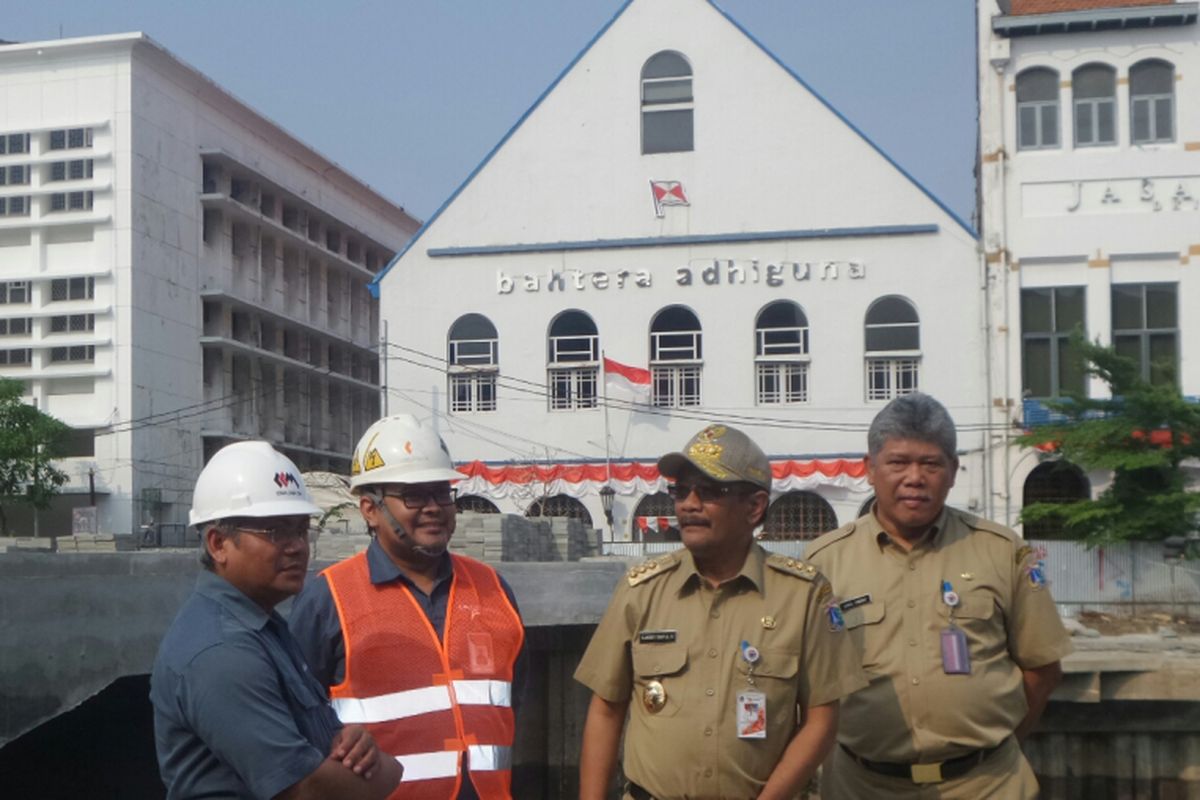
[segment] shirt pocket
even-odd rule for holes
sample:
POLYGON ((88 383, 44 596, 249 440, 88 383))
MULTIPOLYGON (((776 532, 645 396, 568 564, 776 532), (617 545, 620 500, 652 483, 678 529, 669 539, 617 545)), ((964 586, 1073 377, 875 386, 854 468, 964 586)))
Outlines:
POLYGON ((952 618, 955 625, 964 631, 971 646, 976 650, 987 642, 1004 642, 1005 638, 1002 634, 997 640, 994 635, 997 624, 996 604, 994 595, 986 589, 979 589, 961 594, 959 604, 953 608, 953 615, 950 607, 938 598, 938 612, 943 622, 943 627, 948 626, 952 618))
POLYGON ((739 653, 737 663, 737 681, 733 689, 735 694, 743 690, 760 691, 766 696, 768 709, 791 709, 795 707, 800 685, 798 678, 801 654, 789 651, 776 650, 763 650, 754 664, 752 674, 749 665, 739 653), (752 677, 755 684, 749 684, 752 677))
POLYGON ((644 703, 647 686, 653 681, 659 682, 666 695, 665 705, 658 712, 649 712, 656 716, 668 717, 677 714, 686 701, 686 690, 688 666, 688 654, 686 643, 632 643, 631 649, 634 685, 634 701, 645 711, 649 711, 644 703))
POLYGON ((846 610, 843 614, 846 630, 862 658, 863 668, 867 670, 878 669, 882 666, 882 653, 886 645, 885 628, 883 624, 886 617, 886 607, 883 601, 875 601, 846 610))

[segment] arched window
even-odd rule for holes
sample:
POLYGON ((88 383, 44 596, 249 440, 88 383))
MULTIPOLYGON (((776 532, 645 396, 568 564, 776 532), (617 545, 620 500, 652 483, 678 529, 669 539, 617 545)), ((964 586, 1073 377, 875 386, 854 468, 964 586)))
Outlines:
MULTIPOLYGON (((1090 495, 1090 483, 1083 471, 1070 462, 1058 460, 1042 463, 1030 472, 1024 483, 1023 507, 1038 503, 1056 503, 1063 504, 1088 499, 1090 495)), ((1038 520, 1023 523, 1025 539, 1046 539, 1065 538, 1058 523, 1052 519, 1038 520)))
POLYGON ((498 373, 498 337, 494 325, 484 316, 471 312, 459 318, 450 328, 448 348, 450 411, 455 412, 492 411, 496 410, 496 384, 498 373))
POLYGON ((756 387, 756 400, 758 404, 802 403, 808 401, 809 331, 807 318, 799 305, 789 301, 778 301, 766 306, 757 317, 755 335, 756 387))
POLYGON ((1016 78, 1017 124, 1018 148, 1023 150, 1055 148, 1059 146, 1059 77, 1057 72, 1051 69, 1039 67, 1024 70, 1016 78))
POLYGON ((807 540, 816 538, 822 534, 838 527, 836 515, 830 504, 816 493, 805 491, 792 491, 776 499, 769 507, 766 521, 763 528, 762 538, 772 540, 807 540))
POLYGON ((564 517, 582 520, 589 528, 593 526, 591 515, 583 504, 578 500, 563 494, 559 494, 534 501, 527 510, 525 516, 529 518, 552 517, 564 517))
POLYGON ((916 310, 908 300, 894 295, 877 300, 868 310, 865 321, 866 400, 871 401, 886 400, 917 391, 919 387, 920 341, 919 319, 916 310))
POLYGON ((549 327, 547 377, 550 410, 595 408, 597 404, 597 383, 600 354, 597 327, 592 319, 582 311, 571 310, 558 314, 549 327))
POLYGON ((1075 138, 1076 146, 1116 144, 1116 70, 1104 64, 1093 63, 1079 67, 1072 74, 1075 138))
POLYGON ((681 540, 676 518, 674 502, 670 495, 664 492, 644 496, 635 508, 633 520, 633 541, 654 542, 677 542, 681 540))
POLYGON ((483 497, 475 495, 461 495, 456 498, 456 507, 459 512, 470 512, 484 514, 499 514, 499 508, 489 500, 483 497))
POLYGON ((676 52, 662 51, 648 59, 642 69, 641 78, 642 154, 693 151, 693 114, 692 69, 685 57, 676 52))
POLYGON ((1157 59, 1147 59, 1130 67, 1131 139, 1133 143, 1171 142, 1174 138, 1174 89, 1175 79, 1174 68, 1171 63, 1157 59))
POLYGON ((650 342, 652 382, 652 405, 660 407, 687 407, 701 405, 702 333, 699 321, 693 312, 681 306, 670 306, 660 311, 652 321, 650 342))

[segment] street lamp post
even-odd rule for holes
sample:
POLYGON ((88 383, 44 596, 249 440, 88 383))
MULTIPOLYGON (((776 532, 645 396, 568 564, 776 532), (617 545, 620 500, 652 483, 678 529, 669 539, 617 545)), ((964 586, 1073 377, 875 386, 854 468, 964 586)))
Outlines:
POLYGON ((603 512, 610 531, 610 539, 615 536, 613 529, 613 509, 616 491, 610 485, 605 484, 599 491, 603 512))

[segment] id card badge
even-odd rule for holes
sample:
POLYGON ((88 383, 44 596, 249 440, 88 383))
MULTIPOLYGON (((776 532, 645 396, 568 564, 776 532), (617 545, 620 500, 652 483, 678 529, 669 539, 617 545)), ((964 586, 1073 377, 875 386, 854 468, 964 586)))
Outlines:
POLYGON ((943 672, 947 674, 970 674, 971 670, 969 651, 965 633, 956 626, 952 625, 941 630, 941 649, 943 672))
POLYGON ((744 691, 737 695, 736 700, 737 706, 736 710, 737 730, 738 739, 766 739, 766 697, 762 692, 754 691, 744 691))

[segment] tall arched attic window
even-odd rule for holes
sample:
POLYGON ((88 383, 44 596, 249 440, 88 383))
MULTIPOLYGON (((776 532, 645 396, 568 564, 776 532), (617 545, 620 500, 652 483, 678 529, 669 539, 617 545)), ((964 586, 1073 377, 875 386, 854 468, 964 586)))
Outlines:
POLYGON ((1175 80, 1174 67, 1164 60, 1149 59, 1136 63, 1130 70, 1131 140, 1136 144, 1174 141, 1174 86, 1175 80))
POLYGON ((1017 124, 1018 150, 1058 148, 1060 142, 1059 129, 1059 78, 1057 72, 1048 68, 1038 67, 1025 70, 1016 77, 1017 124))
POLYGON ((865 321, 866 400, 871 401, 885 401, 919 390, 920 342, 920 327, 917 312, 908 300, 894 295, 878 299, 868 310, 865 321))
POLYGON ((686 58, 677 52, 662 51, 649 58, 642 68, 641 81, 642 154, 693 151, 693 112, 692 69, 686 58))

